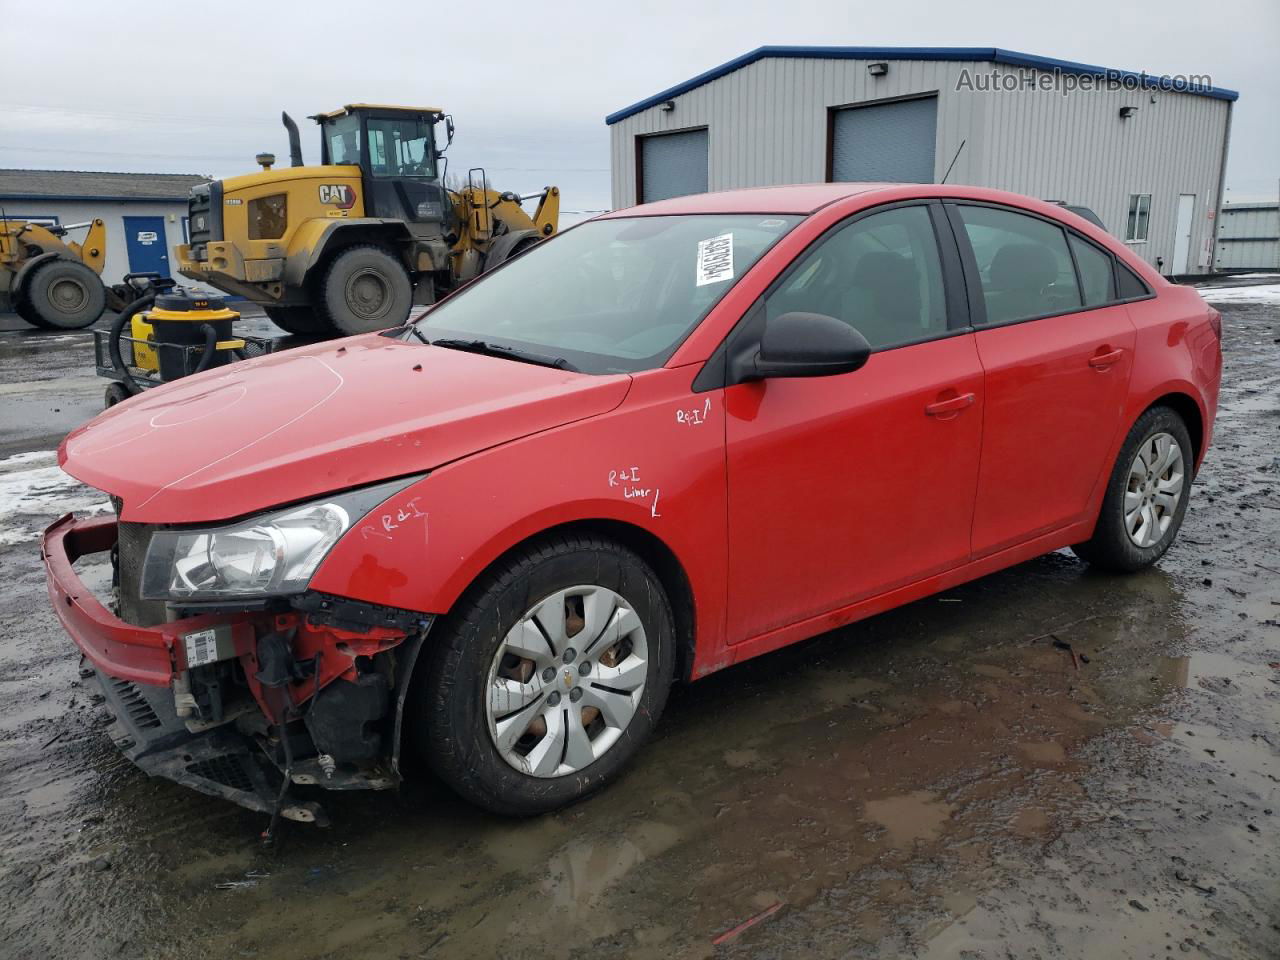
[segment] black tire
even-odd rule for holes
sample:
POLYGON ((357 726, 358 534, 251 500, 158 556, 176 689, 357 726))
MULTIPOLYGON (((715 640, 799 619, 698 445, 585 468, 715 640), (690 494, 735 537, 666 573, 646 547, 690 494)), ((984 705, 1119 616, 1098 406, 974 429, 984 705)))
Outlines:
POLYGON ((1074 553, 1094 566, 1117 572, 1135 572, 1154 564, 1171 546, 1183 521, 1188 504, 1194 471, 1194 452, 1186 424, 1178 413, 1168 407, 1158 406, 1147 410, 1130 430, 1111 473, 1093 536, 1087 541, 1071 546, 1074 553), (1168 526, 1157 541, 1147 546, 1139 546, 1129 534, 1124 518, 1124 499, 1129 483, 1129 471, 1139 450, 1159 434, 1168 434, 1176 441, 1182 453, 1183 479, 1181 491, 1168 526))
POLYGON ((40 329, 53 329, 37 316, 32 309, 25 297, 20 295, 13 303, 13 311, 22 319, 31 325, 40 329))
POLYGON ((130 395, 126 388, 119 382, 112 382, 107 385, 104 392, 104 406, 108 409, 120 402, 129 398, 130 395))
POLYGON ((441 780, 464 798, 491 812, 512 816, 529 816, 552 811, 589 795, 611 781, 645 743, 665 707, 674 671, 674 623, 668 598, 650 567, 634 553, 611 541, 590 535, 552 536, 519 551, 479 579, 428 640, 432 655, 410 708, 416 724, 415 738, 426 762, 441 780), (535 604, 560 590, 585 583, 606 587, 622 596, 640 618, 650 649, 645 685, 634 713, 617 741, 602 756, 573 773, 548 779, 522 772, 503 759, 490 733, 485 705, 489 671, 505 635, 535 604))
POLYGON ((328 319, 309 307, 290 306, 286 307, 264 307, 264 313, 278 327, 290 334, 305 337, 332 336, 337 334, 337 330, 329 323, 328 319))
POLYGON ((413 289, 409 275, 401 262, 384 248, 371 245, 360 245, 343 250, 330 263, 320 283, 320 314, 337 330, 346 335, 361 334, 403 325, 407 320, 412 307, 413 289))
POLYGON ((100 318, 106 307, 106 293, 100 277, 82 262, 55 258, 37 267, 27 282, 24 295, 32 315, 39 319, 37 325, 64 330, 82 329, 90 326, 100 318))

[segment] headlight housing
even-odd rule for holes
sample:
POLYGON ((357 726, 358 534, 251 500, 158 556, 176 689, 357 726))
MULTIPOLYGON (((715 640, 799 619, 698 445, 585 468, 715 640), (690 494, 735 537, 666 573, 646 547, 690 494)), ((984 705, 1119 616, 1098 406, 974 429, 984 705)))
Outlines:
POLYGON ((202 601, 289 595, 303 592, 321 561, 348 530, 378 505, 419 478, 411 477, 315 500, 219 527, 154 531, 145 556, 140 594, 147 600, 202 601))
POLYGON ((276 194, 250 200, 247 206, 248 239, 253 240, 270 240, 282 238, 287 225, 287 194, 276 194))

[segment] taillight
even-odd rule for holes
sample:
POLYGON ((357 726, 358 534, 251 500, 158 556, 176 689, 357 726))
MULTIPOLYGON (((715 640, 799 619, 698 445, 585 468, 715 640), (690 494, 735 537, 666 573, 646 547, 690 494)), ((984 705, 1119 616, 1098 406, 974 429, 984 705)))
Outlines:
POLYGON ((1208 311, 1208 315, 1210 326, 1220 342, 1222 337, 1221 313, 1214 308, 1210 307, 1208 311))

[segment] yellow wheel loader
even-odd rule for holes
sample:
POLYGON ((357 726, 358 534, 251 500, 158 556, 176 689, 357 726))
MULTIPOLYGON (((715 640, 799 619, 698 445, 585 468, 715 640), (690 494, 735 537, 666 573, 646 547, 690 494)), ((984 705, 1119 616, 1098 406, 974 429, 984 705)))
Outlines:
POLYGON ((414 303, 427 304, 556 232, 560 192, 555 186, 527 196, 491 190, 481 168, 469 170, 465 188, 446 189, 443 154, 453 140, 453 119, 437 108, 355 104, 312 117, 321 129, 321 164, 304 166, 298 127, 286 113, 281 116, 289 137, 291 167, 276 170, 271 153, 256 157, 263 171, 196 186, 190 195, 189 244, 177 247, 180 274, 259 304, 279 327, 296 334, 356 334, 404 324, 414 303), (520 203, 537 198, 536 214, 527 215, 520 203), (443 128, 444 145, 439 147, 436 131, 443 128))
POLYGON ((113 308, 120 308, 119 297, 106 289, 100 278, 106 256, 105 225, 101 219, 63 226, 44 225, 30 221, 9 219, 0 214, 0 313, 11 310, 33 325, 48 329, 82 329, 97 321, 110 301, 113 308), (83 241, 77 243, 67 239, 68 230, 88 228, 83 241))

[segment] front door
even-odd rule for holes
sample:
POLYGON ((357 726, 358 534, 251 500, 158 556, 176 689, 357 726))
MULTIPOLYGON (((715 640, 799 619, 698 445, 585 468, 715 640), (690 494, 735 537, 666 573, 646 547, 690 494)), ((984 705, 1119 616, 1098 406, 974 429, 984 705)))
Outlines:
POLYGON ((1195 194, 1181 194, 1178 199, 1173 267, 1173 274, 1181 276, 1190 273, 1191 235, 1195 202, 1195 194))
POLYGON ((819 239, 757 306, 768 318, 791 312, 820 312, 852 324, 875 350, 864 368, 841 376, 807 379, 774 379, 728 387, 725 394, 729 529, 728 641, 734 644, 960 565, 967 560, 981 437, 982 372, 972 334, 963 330, 966 319, 950 315, 933 223, 928 206, 913 204, 863 215, 819 239))
POLYGON ((164 218, 159 216, 123 216, 129 269, 130 273, 155 273, 163 277, 170 277, 170 270, 164 218))
POLYGON ((969 241, 970 264, 985 308, 985 319, 979 318, 975 338, 985 375, 986 400, 981 464, 973 527, 973 554, 977 558, 1084 519, 1096 483, 1104 481, 1111 465, 1104 462, 1113 445, 1126 399, 1136 333, 1125 306, 1117 303, 1110 254, 1091 243, 1047 219, 995 206, 956 204, 957 234, 969 241))
POLYGON ((427 117, 389 117, 369 116, 366 121, 367 149, 366 191, 366 211, 371 216, 408 221, 413 235, 421 237, 422 233, 411 225, 432 224, 430 235, 440 235, 442 222, 453 212, 446 193, 437 176, 432 124, 427 117))

